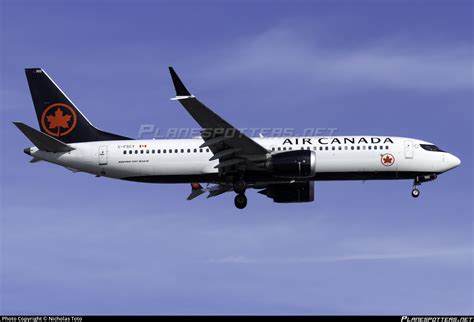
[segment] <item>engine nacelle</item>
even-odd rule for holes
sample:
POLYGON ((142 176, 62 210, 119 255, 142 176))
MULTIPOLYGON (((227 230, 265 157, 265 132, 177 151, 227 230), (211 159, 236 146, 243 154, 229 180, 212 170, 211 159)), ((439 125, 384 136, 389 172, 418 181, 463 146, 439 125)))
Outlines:
POLYGON ((274 202, 279 203, 297 203, 310 202, 314 201, 314 182, 313 181, 309 182, 298 182, 286 184, 272 184, 268 185, 266 189, 258 192, 263 194, 270 198, 272 198, 274 202))
POLYGON ((309 178, 314 176, 316 172, 316 155, 314 151, 306 150, 295 150, 293 151, 283 152, 272 155, 270 160, 268 162, 266 167, 273 171, 273 176, 289 178, 309 178))

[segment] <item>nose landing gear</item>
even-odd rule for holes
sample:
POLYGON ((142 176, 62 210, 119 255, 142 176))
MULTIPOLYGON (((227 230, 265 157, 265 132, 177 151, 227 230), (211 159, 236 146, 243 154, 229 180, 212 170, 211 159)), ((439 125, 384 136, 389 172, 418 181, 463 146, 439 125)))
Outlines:
POLYGON ((418 188, 417 187, 422 184, 421 183, 418 178, 417 176, 414 180, 413 187, 411 194, 413 198, 418 198, 420 194, 420 192, 418 188))

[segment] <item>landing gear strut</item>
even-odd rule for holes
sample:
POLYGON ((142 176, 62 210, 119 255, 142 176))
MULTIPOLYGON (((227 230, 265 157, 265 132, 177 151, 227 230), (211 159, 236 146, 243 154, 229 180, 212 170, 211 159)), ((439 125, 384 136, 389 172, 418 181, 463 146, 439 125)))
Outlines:
POLYGON ((247 186, 245 181, 241 179, 239 180, 238 180, 233 183, 233 187, 234 191, 238 194, 242 194, 245 193, 247 186))
POLYGON ((418 198, 420 194, 420 192, 418 188, 417 187, 421 184, 419 180, 418 181, 418 177, 416 178, 415 178, 412 191, 411 194, 413 198, 418 198))
POLYGON ((247 198, 244 193, 240 193, 236 195, 234 201, 235 205, 238 209, 242 209, 246 207, 247 203, 247 198))

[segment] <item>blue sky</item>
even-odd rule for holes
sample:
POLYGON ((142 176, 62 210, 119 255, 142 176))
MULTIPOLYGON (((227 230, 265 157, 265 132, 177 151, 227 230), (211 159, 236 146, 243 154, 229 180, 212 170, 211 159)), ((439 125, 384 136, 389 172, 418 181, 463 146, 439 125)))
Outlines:
POLYGON ((176 1, 5 1, 0 1, 1 51, 0 95, 1 139, 0 313, 5 314, 309 314, 473 314, 473 162, 473 4, 468 1, 256 1, 176 1), (141 124, 154 124, 160 128, 197 126, 180 105, 167 99, 174 94, 166 67, 173 64, 191 91, 236 127, 337 128, 340 135, 388 135, 413 137, 430 141, 461 158, 462 166, 421 187, 420 199, 410 197, 411 182, 317 182, 315 203, 279 205, 251 191, 246 211, 234 210, 232 193, 211 199, 185 200, 190 190, 187 185, 150 185, 117 181, 69 171, 46 163, 31 164, 22 149, 30 144, 10 123, 16 119, 38 127, 23 70, 27 67, 43 67, 97 127, 134 138, 141 124))

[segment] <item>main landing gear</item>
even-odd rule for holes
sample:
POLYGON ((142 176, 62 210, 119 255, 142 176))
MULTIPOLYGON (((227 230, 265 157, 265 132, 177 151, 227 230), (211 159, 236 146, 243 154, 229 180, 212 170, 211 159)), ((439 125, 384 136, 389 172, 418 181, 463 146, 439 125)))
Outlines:
POLYGON ((234 201, 235 205, 238 209, 242 209, 246 207, 247 203, 247 198, 245 194, 245 193, 247 186, 245 181, 241 179, 234 182, 233 187, 234 191, 238 194, 235 197, 234 201))
POLYGON ((245 194, 241 193, 236 195, 234 201, 235 205, 238 209, 242 209, 246 207, 247 203, 247 198, 245 194))

